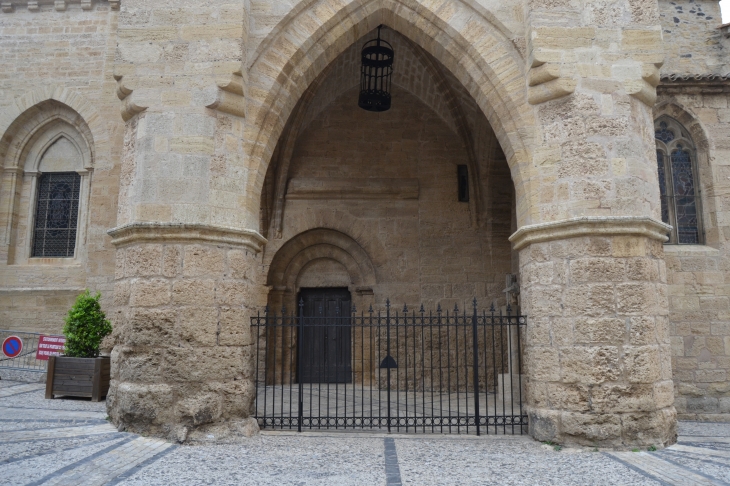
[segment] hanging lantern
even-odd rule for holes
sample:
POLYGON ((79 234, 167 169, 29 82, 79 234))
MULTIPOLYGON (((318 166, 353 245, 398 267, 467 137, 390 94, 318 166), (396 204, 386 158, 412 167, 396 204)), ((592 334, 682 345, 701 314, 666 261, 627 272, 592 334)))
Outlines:
POLYGON ((382 26, 378 26, 378 38, 364 44, 362 51, 361 86, 358 105, 367 111, 378 112, 387 111, 391 105, 391 80, 393 69, 394 52, 391 45, 380 38, 380 31, 382 26))

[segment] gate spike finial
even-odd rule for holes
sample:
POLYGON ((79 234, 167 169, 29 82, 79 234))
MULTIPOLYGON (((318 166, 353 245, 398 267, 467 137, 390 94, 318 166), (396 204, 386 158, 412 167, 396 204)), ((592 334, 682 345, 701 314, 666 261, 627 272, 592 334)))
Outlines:
POLYGON ((407 303, 406 305, 404 302, 403 313, 407 313, 408 311, 407 303))
POLYGON ((421 303, 419 312, 423 314, 424 312, 425 314, 425 311, 423 303, 421 303))
POLYGON ((371 315, 374 311, 371 303, 369 306, 369 309, 368 311, 371 315))
POLYGON ((268 304, 267 304, 264 309, 264 313, 267 314, 268 314, 269 310, 269 308, 268 304))
POLYGON ((357 305, 353 303, 351 313, 355 314, 357 311, 356 306, 357 305))
POLYGON ((512 305, 508 304, 506 310, 508 315, 510 315, 512 310, 511 306, 512 305))
POLYGON ((477 306, 477 301, 476 297, 474 297, 472 303, 473 303, 473 307, 476 308, 477 306))
POLYGON ((490 312, 493 313, 495 312, 495 308, 494 303, 493 301, 490 306, 490 312))
POLYGON ((440 302, 437 306, 437 313, 441 313, 442 311, 442 310, 440 302))
POLYGON ((457 314, 458 314, 458 303, 455 303, 454 309, 454 313, 457 314))
POLYGON ((390 300, 388 299, 386 299, 386 307, 389 308, 390 306, 390 300))

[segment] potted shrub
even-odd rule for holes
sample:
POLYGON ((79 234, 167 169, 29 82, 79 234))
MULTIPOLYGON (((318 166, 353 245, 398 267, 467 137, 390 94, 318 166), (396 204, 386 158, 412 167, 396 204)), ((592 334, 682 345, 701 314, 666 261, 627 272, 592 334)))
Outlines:
POLYGON ((60 356, 50 356, 48 365, 46 387, 46 398, 51 400, 55 396, 68 396, 89 397, 94 401, 98 401, 108 393, 110 376, 110 358, 106 356, 99 356, 100 345, 103 338, 112 332, 112 327, 101 308, 99 303, 100 293, 93 296, 87 290, 78 297, 66 317, 63 332, 66 338, 64 354, 60 356))

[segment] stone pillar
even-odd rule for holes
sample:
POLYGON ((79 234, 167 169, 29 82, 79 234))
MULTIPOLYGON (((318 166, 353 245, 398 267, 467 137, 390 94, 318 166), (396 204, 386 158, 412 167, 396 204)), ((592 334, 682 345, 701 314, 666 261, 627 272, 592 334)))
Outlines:
POLYGON ((112 353, 112 384, 108 401, 109 416, 116 425, 130 430, 161 435, 180 441, 186 440, 188 432, 203 425, 218 424, 225 422, 227 430, 216 430, 220 434, 231 429, 247 433, 255 426, 243 420, 249 417, 254 396, 253 377, 254 342, 250 329, 250 317, 260 302, 256 255, 260 243, 256 237, 245 232, 223 231, 203 225, 131 224, 111 231, 116 246, 115 319, 116 344, 112 353))
POLYGON ((153 0, 130 0, 121 6, 115 71, 126 127, 122 159, 117 227, 108 231, 117 249, 114 320, 116 344, 112 354, 112 379, 107 408, 112 421, 121 428, 164 436, 183 442, 190 434, 221 434, 232 430, 249 434, 256 426, 249 417, 253 398, 253 346, 249 327, 251 313, 265 304, 265 288, 260 280, 257 256, 266 240, 258 234, 258 209, 245 194, 247 175, 243 154, 243 135, 245 120, 245 78, 242 67, 248 22, 246 2, 182 2, 173 9, 153 0))
POLYGON ((666 274, 662 243, 669 228, 661 222, 653 136, 652 108, 663 56, 656 0, 633 0, 610 2, 588 0, 580 4, 565 2, 533 2, 527 13, 528 47, 527 95, 537 123, 531 170, 525 184, 530 202, 517 206, 521 228, 510 238, 519 254, 521 278, 521 304, 528 321, 525 343, 528 408, 531 434, 537 439, 560 443, 610 447, 663 446, 676 441, 676 414, 673 403, 667 312, 666 274))

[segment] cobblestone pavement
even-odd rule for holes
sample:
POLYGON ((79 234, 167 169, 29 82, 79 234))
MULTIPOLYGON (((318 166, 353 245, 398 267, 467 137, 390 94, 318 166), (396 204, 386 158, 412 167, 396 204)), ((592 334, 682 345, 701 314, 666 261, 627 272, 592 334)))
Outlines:
POLYGON ((0 381, 0 484, 125 485, 211 484, 302 485, 427 485, 462 484, 541 485, 730 485, 730 424, 680 423, 680 443, 660 451, 619 452, 564 448, 538 443, 525 436, 491 436, 391 435, 363 433, 313 432, 302 433, 265 431, 253 438, 231 443, 217 443, 183 446, 118 431, 106 421, 105 404, 73 399, 44 400, 43 384, 29 384, 0 381))

